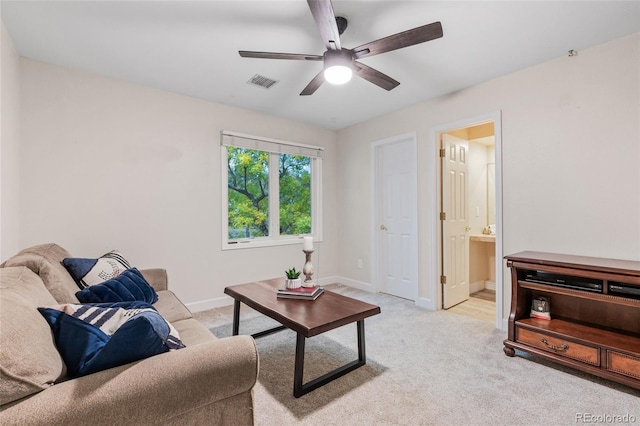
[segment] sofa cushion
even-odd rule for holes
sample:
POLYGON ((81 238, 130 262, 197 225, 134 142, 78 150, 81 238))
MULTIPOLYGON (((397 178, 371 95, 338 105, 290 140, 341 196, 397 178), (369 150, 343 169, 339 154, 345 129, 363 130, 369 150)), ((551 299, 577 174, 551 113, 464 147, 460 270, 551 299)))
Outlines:
POLYGON ((158 301, 158 296, 156 292, 136 268, 131 268, 112 279, 106 281, 100 284, 91 285, 76 293, 76 296, 81 303, 94 303, 115 302, 140 301, 152 304, 158 301))
POLYGON ((40 278, 25 266, 0 268, 0 406, 40 391, 54 384, 55 381, 64 377, 66 373, 66 368, 55 346, 50 327, 37 310, 37 306, 56 303, 52 295, 48 292, 40 278))
POLYGON ((172 323, 179 320, 192 318, 192 314, 189 310, 177 297, 174 293, 169 290, 162 291, 158 291, 158 301, 153 305, 163 317, 168 321, 172 323))
POLYGON ((200 322, 194 318, 190 318, 178 321, 177 321, 172 324, 180 335, 181 340, 183 341, 185 345, 190 347, 215 340, 218 338, 200 322))
POLYGON ((142 302, 120 302, 109 304, 69 304, 45 307, 38 309, 50 324, 59 351, 67 366, 70 377, 84 376, 102 370, 132 362, 172 350, 183 348, 184 346, 177 331, 149 304, 142 302))
POLYGON ((2 264, 3 267, 21 266, 25 266, 38 275, 43 281, 45 286, 58 303, 71 303, 78 302, 75 293, 78 289, 72 277, 61 263, 64 258, 71 256, 66 250, 55 244, 50 243, 34 246, 23 250, 2 264))
POLYGON ((21 250, 18 254, 28 253, 43 257, 50 262, 58 264, 61 263, 64 258, 70 256, 70 254, 67 250, 60 246, 54 243, 46 243, 42 244, 33 246, 21 250))
POLYGON ((82 289, 88 286, 98 284, 116 277, 126 270, 132 267, 120 252, 113 250, 96 259, 94 258, 74 258, 68 257, 63 259, 62 263, 76 282, 78 286, 82 289))

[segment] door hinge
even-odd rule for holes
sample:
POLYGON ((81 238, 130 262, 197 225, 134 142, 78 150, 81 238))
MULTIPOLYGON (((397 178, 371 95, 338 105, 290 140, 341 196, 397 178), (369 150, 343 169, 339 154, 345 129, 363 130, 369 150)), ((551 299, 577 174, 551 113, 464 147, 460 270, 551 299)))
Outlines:
POLYGON ((442 221, 446 220, 446 212, 440 212, 440 220, 442 221))
POLYGON ((446 284, 446 277, 445 275, 441 275, 440 278, 440 283, 442 284, 446 284))
POLYGON ((443 158, 446 156, 446 151, 443 147, 441 150, 440 148, 439 155, 442 159, 443 158))

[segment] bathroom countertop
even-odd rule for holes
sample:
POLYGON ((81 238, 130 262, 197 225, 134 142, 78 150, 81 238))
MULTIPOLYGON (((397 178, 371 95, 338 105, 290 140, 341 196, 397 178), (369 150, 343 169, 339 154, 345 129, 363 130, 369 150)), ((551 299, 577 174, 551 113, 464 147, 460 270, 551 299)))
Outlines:
POLYGON ((477 235, 472 235, 469 237, 470 241, 487 242, 495 242, 495 235, 492 235, 481 234, 477 235))

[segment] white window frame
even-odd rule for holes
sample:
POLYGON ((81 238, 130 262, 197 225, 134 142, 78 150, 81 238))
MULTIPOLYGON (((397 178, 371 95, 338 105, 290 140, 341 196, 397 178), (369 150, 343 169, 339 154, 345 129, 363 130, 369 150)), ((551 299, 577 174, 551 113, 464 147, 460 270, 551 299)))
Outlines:
POLYGON ((302 243, 303 236, 312 236, 315 243, 322 240, 322 165, 324 148, 320 147, 243 134, 224 130, 221 134, 221 185, 222 250, 231 250, 297 244, 302 243), (269 236, 261 237, 234 239, 229 239, 228 214, 228 145, 269 152, 269 236), (296 235, 280 235, 279 200, 279 183, 278 174, 280 153, 286 153, 311 157, 311 233, 296 235))

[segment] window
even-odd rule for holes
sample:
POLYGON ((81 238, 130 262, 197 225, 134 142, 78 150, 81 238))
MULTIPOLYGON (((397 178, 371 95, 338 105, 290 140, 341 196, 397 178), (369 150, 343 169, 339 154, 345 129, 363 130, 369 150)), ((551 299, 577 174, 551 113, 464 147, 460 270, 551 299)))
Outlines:
POLYGON ((321 239, 321 167, 323 150, 321 148, 223 131, 222 137, 223 185, 223 204, 222 209, 223 231, 223 249, 299 243, 301 235, 312 235, 317 239, 321 239))

